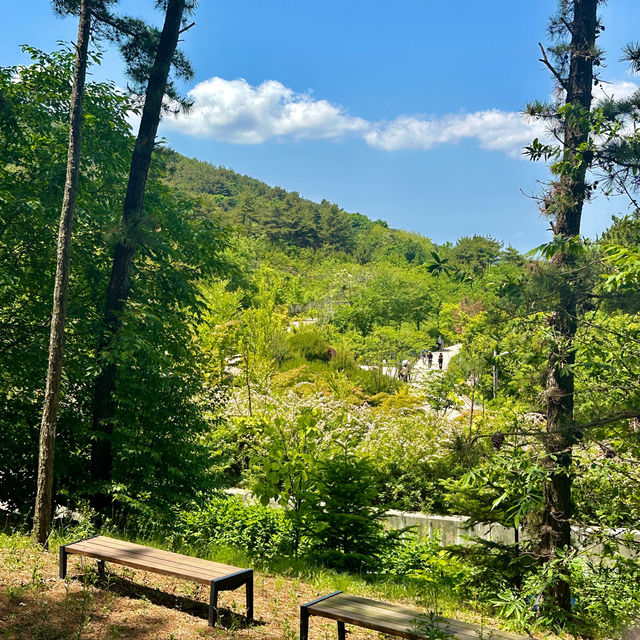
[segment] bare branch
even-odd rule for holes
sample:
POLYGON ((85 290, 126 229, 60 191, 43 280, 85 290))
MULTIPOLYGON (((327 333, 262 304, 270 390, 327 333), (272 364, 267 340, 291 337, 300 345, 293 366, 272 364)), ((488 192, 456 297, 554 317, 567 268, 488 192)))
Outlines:
POLYGON ((582 424, 576 424, 575 427, 582 429, 593 428, 606 425, 623 420, 636 418, 640 418, 640 411, 623 411, 588 423, 582 424))
POLYGON ((566 81, 555 68, 550 62, 548 58, 545 50, 542 44, 539 42, 538 44, 543 56, 539 61, 543 63, 546 66, 556 79, 562 88, 566 91, 568 87, 566 81))
POLYGON ((563 24, 569 33, 573 36, 573 25, 567 21, 565 17, 560 17, 560 20, 563 24))

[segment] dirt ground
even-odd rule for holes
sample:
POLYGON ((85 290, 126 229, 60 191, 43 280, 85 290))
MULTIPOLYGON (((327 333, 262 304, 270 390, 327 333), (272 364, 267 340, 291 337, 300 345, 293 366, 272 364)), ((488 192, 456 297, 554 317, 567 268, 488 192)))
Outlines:
MULTIPOLYGON (((299 605, 322 595, 297 579, 255 573, 255 623, 248 623, 244 616, 244 587, 220 594, 221 620, 218 627, 210 628, 207 623, 208 609, 208 591, 207 586, 109 564, 103 579, 96 574, 96 562, 77 556, 68 556, 68 579, 58 579, 57 554, 41 551, 29 545, 0 548, 0 638, 16 640, 112 640, 119 639, 142 640, 178 640, 198 638, 232 638, 252 640, 294 640, 298 637, 299 605)), ((310 640, 336 639, 336 623, 312 617, 310 625, 310 640)), ((348 635, 351 640, 379 638, 379 634, 352 627, 348 635)))

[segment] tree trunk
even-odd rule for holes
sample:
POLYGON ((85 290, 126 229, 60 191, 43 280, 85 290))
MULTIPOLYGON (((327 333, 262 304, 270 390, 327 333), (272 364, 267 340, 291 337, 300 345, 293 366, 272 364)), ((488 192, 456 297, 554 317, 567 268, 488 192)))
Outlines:
MULTIPOLYGON (((168 0, 164 24, 145 93, 145 101, 139 130, 132 157, 122 216, 122 237, 115 246, 113 263, 107 292, 103 324, 103 331, 99 345, 99 353, 103 355, 110 351, 122 323, 122 314, 130 289, 130 273, 135 253, 147 178, 162 108, 162 103, 173 57, 177 46, 185 0, 168 0)), ((114 394, 116 383, 116 363, 110 362, 103 366, 95 381, 93 401, 93 418, 92 423, 94 436, 91 455, 91 475, 96 487, 96 492, 92 498, 92 506, 101 513, 110 505, 108 485, 112 476, 112 444, 114 405, 114 394)))
MULTIPOLYGON (((571 546, 571 479, 572 447, 577 437, 573 423, 574 395, 574 374, 571 366, 575 363, 574 342, 578 323, 575 266, 575 259, 570 251, 562 250, 552 258, 556 270, 563 278, 556 307, 548 320, 553 335, 554 347, 548 361, 546 380, 547 424, 546 450, 550 474, 544 489, 544 504, 542 522, 541 552, 546 561, 552 561, 560 550, 571 546)), ((592 97, 593 69, 593 54, 596 36, 596 16, 597 0, 574 0, 571 30, 571 54, 569 76, 567 82, 566 103, 583 109, 583 117, 590 109, 592 97)), ((574 169, 562 177, 554 187, 553 197, 556 208, 555 233, 566 238, 579 236, 582 211, 586 193, 586 178, 587 162, 583 160, 574 169)), ((564 161, 574 162, 578 147, 588 140, 589 129, 576 112, 570 112, 564 120, 564 161)), ((568 568, 564 567, 552 586, 550 596, 554 604, 569 612, 571 606, 570 584, 564 578, 568 577, 568 568)))
POLYGON ((83 116, 83 104, 91 21, 91 11, 90 0, 81 0, 72 89, 70 101, 70 124, 66 173, 58 236, 57 254, 46 383, 40 431, 37 489, 33 525, 33 535, 40 544, 44 545, 47 540, 51 523, 55 439, 60 393, 64 344, 64 332, 68 301, 68 288, 70 261, 70 247, 80 168, 81 139, 83 116))
POLYGON ((248 406, 249 416, 252 417, 252 398, 250 380, 249 354, 249 353, 245 346, 244 354, 245 368, 245 376, 248 395, 248 406))
POLYGON ((469 430, 469 440, 471 443, 472 439, 473 423, 475 403, 475 394, 477 379, 475 372, 471 375, 473 375, 473 381, 471 401, 470 417, 469 430))

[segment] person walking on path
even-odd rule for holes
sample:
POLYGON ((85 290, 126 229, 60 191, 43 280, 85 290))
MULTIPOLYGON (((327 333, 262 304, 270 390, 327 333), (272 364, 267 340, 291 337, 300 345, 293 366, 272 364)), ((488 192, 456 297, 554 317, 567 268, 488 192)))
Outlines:
POLYGON ((442 352, 440 352, 438 359, 438 363, 440 371, 441 370, 443 369, 443 365, 444 357, 442 352))
POLYGON ((400 373, 400 379, 405 382, 410 382, 410 370, 411 364, 409 360, 405 360, 401 362, 402 367, 400 373))
POLYGON ((433 361, 433 353, 430 351, 428 351, 427 356, 428 367, 429 369, 432 367, 433 361))

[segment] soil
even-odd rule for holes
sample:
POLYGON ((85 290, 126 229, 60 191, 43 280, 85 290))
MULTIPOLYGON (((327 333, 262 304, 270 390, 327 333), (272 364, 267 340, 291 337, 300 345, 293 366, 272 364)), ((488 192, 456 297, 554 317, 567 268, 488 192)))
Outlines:
MULTIPOLYGON (((27 546, 0 548, 0 638, 16 640, 114 640, 119 639, 142 640, 182 640, 197 638, 236 638, 240 640, 294 640, 298 637, 299 605, 323 595, 297 579, 255 572, 254 601, 256 621, 249 624, 244 616, 244 588, 219 594, 221 618, 216 628, 208 627, 207 586, 109 564, 103 578, 97 574, 95 561, 69 555, 67 580, 58 579, 57 555, 27 546)), ((337 637, 336 624, 313 616, 310 622, 310 640, 326 640, 337 637)), ((349 639, 354 640, 380 638, 379 634, 354 627, 349 629, 349 639)))

